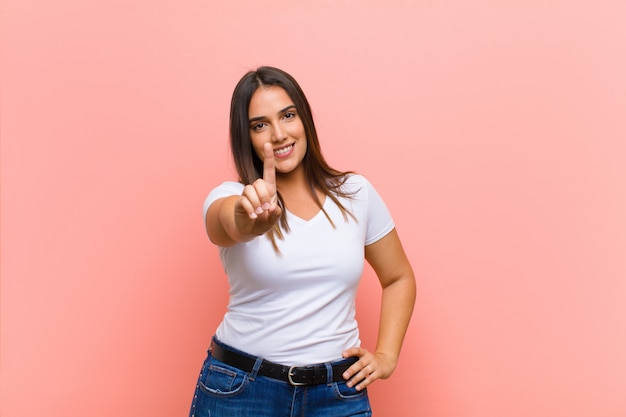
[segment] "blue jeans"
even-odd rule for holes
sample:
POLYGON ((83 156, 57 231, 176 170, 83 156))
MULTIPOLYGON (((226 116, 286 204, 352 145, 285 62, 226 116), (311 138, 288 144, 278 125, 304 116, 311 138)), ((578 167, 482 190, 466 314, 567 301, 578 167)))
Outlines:
POLYGON ((257 360, 254 370, 248 373, 218 361, 209 353, 200 372, 190 412, 190 417, 365 417, 373 416, 366 390, 360 391, 349 387, 343 382, 332 382, 332 376, 329 374, 329 382, 325 384, 302 386, 293 386, 287 382, 257 375, 261 360, 257 360))

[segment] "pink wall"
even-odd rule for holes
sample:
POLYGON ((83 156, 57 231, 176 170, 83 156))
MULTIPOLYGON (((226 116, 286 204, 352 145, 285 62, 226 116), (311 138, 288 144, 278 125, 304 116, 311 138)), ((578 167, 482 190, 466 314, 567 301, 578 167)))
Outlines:
MULTIPOLYGON (((370 389, 376 416, 481 417, 623 417, 626 412, 626 5, 623 1, 369 0, 308 1, 90 0, 3 0, 0 6, 1 269, 0 414, 4 417, 186 416, 196 375, 211 335, 225 307, 227 287, 217 256, 202 230, 201 203, 211 186, 233 176, 226 143, 228 103, 234 83, 248 69, 261 64, 279 65, 299 78, 313 105, 327 158, 337 167, 365 172, 388 202, 418 276, 419 298, 398 372, 370 389)), ((379 289, 370 271, 365 275, 359 304, 365 342, 370 346, 374 338, 379 289)))

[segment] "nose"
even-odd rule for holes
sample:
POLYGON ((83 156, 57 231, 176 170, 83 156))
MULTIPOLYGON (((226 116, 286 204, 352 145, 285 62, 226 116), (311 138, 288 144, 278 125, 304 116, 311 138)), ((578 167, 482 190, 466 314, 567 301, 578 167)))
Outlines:
POLYGON ((272 141, 275 142, 281 142, 286 139, 287 135, 283 129, 279 124, 275 124, 272 129, 272 141))

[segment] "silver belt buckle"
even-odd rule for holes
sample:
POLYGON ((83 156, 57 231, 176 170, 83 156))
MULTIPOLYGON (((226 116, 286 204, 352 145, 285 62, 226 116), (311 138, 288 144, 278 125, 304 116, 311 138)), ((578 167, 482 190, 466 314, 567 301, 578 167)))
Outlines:
POLYGON ((289 368, 288 375, 287 373, 289 383, 293 386, 303 386, 308 384, 305 382, 296 382, 291 378, 295 375, 293 371, 295 369, 293 368, 298 368, 298 366, 292 366, 289 368))

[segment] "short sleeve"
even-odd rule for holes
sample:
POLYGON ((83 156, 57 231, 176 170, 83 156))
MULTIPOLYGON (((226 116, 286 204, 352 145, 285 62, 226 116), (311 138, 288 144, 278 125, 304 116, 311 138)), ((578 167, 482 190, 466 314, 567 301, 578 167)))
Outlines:
POLYGON ((234 195, 241 195, 244 189, 244 185, 237 182, 229 181, 221 184, 213 189, 206 198, 203 205, 203 218, 207 218, 206 217, 208 209, 212 203, 221 198, 228 197, 234 195))
POLYGON ((392 217, 385 203, 380 195, 369 181, 364 177, 362 177, 362 187, 360 192, 364 192, 367 203, 367 224, 365 242, 365 246, 372 244, 381 239, 394 229, 395 225, 392 217))

